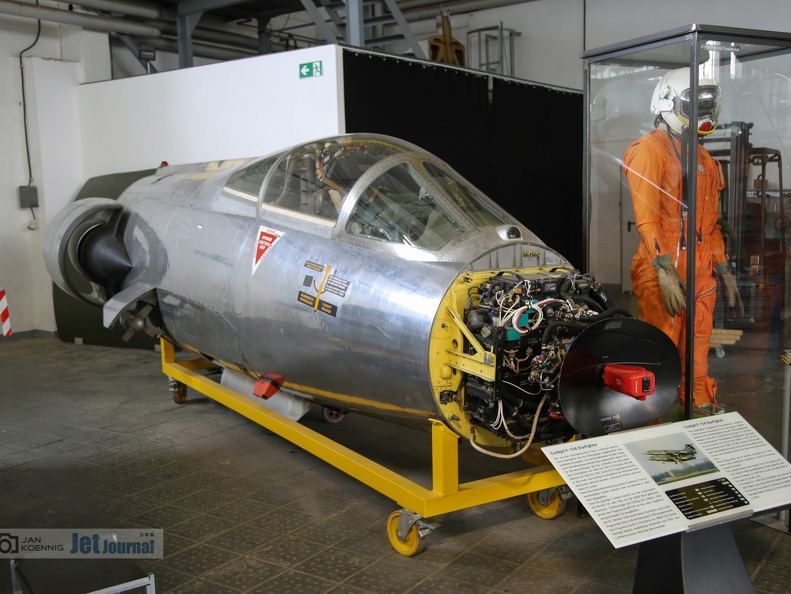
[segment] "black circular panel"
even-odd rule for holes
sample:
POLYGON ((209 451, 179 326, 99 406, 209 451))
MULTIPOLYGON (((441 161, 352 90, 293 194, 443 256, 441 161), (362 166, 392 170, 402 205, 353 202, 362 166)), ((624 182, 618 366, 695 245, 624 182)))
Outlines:
POLYGON ((597 322, 582 332, 571 344, 562 365, 559 388, 562 410, 568 421, 576 431, 588 436, 597 436, 617 431, 645 426, 660 417, 670 406, 678 395, 681 378, 681 365, 678 350, 668 336, 655 326, 633 318, 612 318, 597 322), (655 375, 655 388, 653 393, 640 400, 605 387, 603 381, 604 367, 610 363, 642 367, 655 375))

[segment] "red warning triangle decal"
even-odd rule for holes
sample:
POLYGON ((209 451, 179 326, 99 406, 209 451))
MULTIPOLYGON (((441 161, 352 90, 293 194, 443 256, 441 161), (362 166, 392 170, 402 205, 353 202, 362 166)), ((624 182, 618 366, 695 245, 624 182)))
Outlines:
POLYGON ((261 226, 259 229, 255 247, 255 252, 252 270, 252 273, 255 273, 261 262, 268 252, 283 235, 283 232, 261 226))

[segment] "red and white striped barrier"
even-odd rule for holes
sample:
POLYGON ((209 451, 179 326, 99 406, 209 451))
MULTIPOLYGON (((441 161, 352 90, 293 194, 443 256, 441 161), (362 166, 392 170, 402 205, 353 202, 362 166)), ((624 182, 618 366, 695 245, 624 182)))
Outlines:
POLYGON ((0 322, 2 326, 2 336, 10 336, 12 332, 10 321, 10 317, 6 295, 6 291, 4 289, 0 289, 0 322))

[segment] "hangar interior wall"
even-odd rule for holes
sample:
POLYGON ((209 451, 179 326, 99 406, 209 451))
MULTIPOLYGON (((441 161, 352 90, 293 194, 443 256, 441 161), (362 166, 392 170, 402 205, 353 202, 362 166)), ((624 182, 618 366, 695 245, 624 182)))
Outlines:
POLYGON ((18 187, 32 184, 38 188, 40 202, 52 196, 54 191, 48 180, 61 179, 56 171, 65 171, 66 180, 69 175, 68 168, 74 166, 71 153, 54 155, 39 137, 40 128, 50 129, 53 120, 61 122, 54 133, 79 138, 66 113, 73 110, 77 84, 82 81, 109 77, 110 71, 107 36, 71 26, 42 23, 39 31, 35 20, 1 17, 0 22, 0 166, 0 288, 6 289, 12 328, 15 333, 52 327, 52 309, 40 304, 41 296, 49 293, 49 285, 43 286, 40 233, 34 226, 43 218, 40 209, 35 209, 36 222, 30 209, 20 207, 18 187), (47 97, 47 93, 59 93, 64 84, 71 86, 72 92, 47 97), (57 159, 42 169, 42 159, 47 155, 57 159), (26 135, 29 143, 30 169, 27 160, 26 135), (50 99, 48 107, 40 110, 37 104, 46 102, 50 99), (26 93, 22 92, 22 72, 26 93), (27 115, 27 135, 25 129, 25 111, 27 115))

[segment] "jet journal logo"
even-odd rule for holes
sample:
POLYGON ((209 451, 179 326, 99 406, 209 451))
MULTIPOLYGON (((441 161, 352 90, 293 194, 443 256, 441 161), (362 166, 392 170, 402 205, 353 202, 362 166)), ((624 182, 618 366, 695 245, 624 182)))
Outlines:
POLYGON ((99 529, 95 530, 83 529, 0 529, 0 558, 127 558, 134 559, 163 557, 163 531, 159 529, 125 529, 115 530, 99 529))

